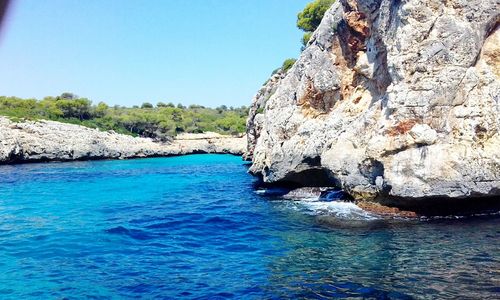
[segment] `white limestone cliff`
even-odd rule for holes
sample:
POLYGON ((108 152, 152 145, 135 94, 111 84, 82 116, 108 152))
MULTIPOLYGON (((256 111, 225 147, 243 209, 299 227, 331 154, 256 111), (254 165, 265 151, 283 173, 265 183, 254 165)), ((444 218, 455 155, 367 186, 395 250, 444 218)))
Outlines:
POLYGON ((444 1, 422 0, 342 0, 332 6, 296 63, 273 89, 265 104, 254 102, 253 106, 266 106, 256 127, 252 122, 247 131, 257 138, 249 139, 248 151, 252 159, 251 172, 262 176, 265 182, 294 182, 304 185, 333 185, 343 188, 356 199, 371 200, 393 199, 470 198, 500 195, 500 30, 500 0, 452 0, 444 1))

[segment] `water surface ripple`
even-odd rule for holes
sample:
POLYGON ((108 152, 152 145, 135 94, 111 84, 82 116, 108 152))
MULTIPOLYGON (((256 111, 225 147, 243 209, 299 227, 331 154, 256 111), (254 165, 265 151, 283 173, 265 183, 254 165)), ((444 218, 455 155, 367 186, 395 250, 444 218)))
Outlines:
POLYGON ((270 201, 254 192, 252 181, 239 157, 225 155, 194 155, 183 157, 114 161, 32 164, 0 167, 0 299, 71 299, 90 298, 109 299, 136 298, 159 299, 328 299, 332 298, 411 299, 459 298, 492 299, 500 296, 500 220, 498 216, 418 221, 391 221, 368 218, 364 220, 334 219, 331 207, 286 201, 270 201))

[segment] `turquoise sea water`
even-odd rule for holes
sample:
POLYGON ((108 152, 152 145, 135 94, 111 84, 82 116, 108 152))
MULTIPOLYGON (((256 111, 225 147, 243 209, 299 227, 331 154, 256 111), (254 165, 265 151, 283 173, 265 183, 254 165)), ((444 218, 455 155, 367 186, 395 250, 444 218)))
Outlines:
POLYGON ((411 221, 405 220, 382 220, 367 216, 350 204, 282 201, 265 198, 254 192, 253 180, 239 157, 223 155, 195 155, 179 157, 130 160, 16 165, 0 166, 0 299, 114 299, 133 298, 156 299, 324 299, 350 297, 377 299, 449 298, 472 299, 491 299, 500 297, 500 220, 498 216, 411 221))

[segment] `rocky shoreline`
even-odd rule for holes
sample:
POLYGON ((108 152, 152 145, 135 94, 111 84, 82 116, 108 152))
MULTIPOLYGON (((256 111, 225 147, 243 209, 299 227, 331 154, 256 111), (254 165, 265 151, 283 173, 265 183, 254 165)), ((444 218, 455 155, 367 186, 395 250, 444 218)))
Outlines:
POLYGON ((164 143, 156 142, 148 138, 133 137, 109 131, 102 131, 82 126, 45 120, 33 121, 14 122, 5 117, 0 117, 0 164, 6 164, 36 162, 86 160, 111 159, 123 159, 149 157, 171 156, 204 153, 213 153, 242 155, 246 148, 246 137, 225 136, 215 133, 191 134, 181 134, 170 142, 164 143))
MULTIPOLYGON (((479 204, 489 200, 497 203, 500 198, 500 122, 499 114, 500 76, 500 14, 497 1, 440 2, 430 1, 364 1, 350 0, 336 2, 329 10, 294 66, 287 73, 273 76, 253 99, 247 130, 248 142, 248 158, 252 160, 251 172, 262 178, 266 184, 292 184, 302 186, 329 186, 343 189, 356 201, 378 202, 383 205, 407 207, 462 205, 466 203, 479 204)), ((367 205, 370 209, 379 210, 379 206, 367 205)))

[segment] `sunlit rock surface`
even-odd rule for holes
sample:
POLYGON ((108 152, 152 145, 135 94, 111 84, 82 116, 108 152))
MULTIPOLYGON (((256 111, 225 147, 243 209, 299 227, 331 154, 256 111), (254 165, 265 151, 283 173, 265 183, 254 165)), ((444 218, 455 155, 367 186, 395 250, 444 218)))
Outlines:
POLYGON ((341 187, 356 199, 370 200, 395 199, 431 199, 435 197, 458 198, 500 195, 500 141, 499 137, 500 59, 500 1, 493 0, 449 1, 414 0, 402 1, 391 0, 367 1, 343 0, 333 5, 312 37, 309 44, 291 70, 272 87, 273 92, 263 103, 254 100, 252 112, 265 105, 262 114, 250 114, 248 154, 252 157, 251 172, 261 175, 265 182, 295 182, 300 184, 324 186, 326 181, 331 185, 341 187))

